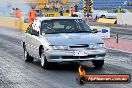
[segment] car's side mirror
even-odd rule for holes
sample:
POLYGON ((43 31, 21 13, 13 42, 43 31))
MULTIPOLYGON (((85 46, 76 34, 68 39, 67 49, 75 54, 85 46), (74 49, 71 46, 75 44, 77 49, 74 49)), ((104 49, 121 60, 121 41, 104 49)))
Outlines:
POLYGON ((93 29, 92 32, 94 33, 98 33, 99 31, 97 29, 93 29))
POLYGON ((39 36, 39 32, 35 30, 32 30, 31 35, 39 36))

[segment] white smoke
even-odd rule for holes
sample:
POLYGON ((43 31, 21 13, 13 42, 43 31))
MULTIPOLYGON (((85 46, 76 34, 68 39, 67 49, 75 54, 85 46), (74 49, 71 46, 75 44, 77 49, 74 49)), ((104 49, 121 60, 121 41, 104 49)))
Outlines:
MULTIPOLYGON (((27 0, 0 0, 0 14, 1 16, 8 16, 11 10, 12 10, 12 8, 18 8, 23 11, 22 12, 23 14, 22 15, 27 15, 29 10, 32 8, 27 4, 27 0)), ((29 1, 29 0, 28 1, 29 1)), ((31 0, 30 1, 31 1, 31 0)))

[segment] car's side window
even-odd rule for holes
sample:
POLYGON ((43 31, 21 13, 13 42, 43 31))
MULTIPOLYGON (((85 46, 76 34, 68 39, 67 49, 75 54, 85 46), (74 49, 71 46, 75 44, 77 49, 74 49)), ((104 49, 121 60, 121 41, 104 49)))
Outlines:
POLYGON ((39 35, 39 33, 37 30, 36 31, 34 26, 36 25, 33 26, 33 23, 31 24, 30 24, 26 31, 26 33, 28 33, 32 35, 37 36, 39 35))
POLYGON ((30 32, 30 34, 35 36, 39 36, 39 30, 35 27, 37 26, 35 21, 34 23, 33 21, 32 26, 30 32))
POLYGON ((117 13, 117 10, 113 10, 113 13, 117 13))
POLYGON ((48 30, 51 30, 53 27, 53 23, 54 22, 50 21, 46 20, 48 21, 43 21, 41 25, 41 35, 46 34, 44 33, 48 30))
POLYGON ((39 36, 39 32, 36 30, 32 29, 31 31, 31 35, 38 36, 39 36))

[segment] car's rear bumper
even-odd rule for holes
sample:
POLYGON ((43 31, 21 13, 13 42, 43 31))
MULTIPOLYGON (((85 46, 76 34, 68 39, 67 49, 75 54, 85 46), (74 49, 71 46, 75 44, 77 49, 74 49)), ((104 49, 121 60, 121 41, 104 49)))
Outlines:
POLYGON ((104 58, 106 54, 106 53, 105 49, 101 49, 103 50, 87 50, 86 54, 84 55, 77 55, 76 57, 75 52, 77 51, 61 51, 63 50, 59 51, 54 51, 46 53, 45 54, 48 62, 66 62, 79 61, 83 61, 98 60, 104 60, 104 58))

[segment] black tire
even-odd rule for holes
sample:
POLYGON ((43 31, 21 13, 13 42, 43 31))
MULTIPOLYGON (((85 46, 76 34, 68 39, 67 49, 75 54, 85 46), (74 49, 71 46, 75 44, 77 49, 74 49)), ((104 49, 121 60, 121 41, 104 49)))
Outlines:
POLYGON ((93 60, 92 62, 96 69, 97 68, 102 68, 104 64, 104 60, 93 60))
POLYGON ((76 14, 74 14, 74 17, 78 17, 78 15, 76 14))
POLYGON ((95 20, 98 20, 98 16, 97 17, 96 15, 95 20))
POLYGON ((43 54, 41 54, 41 59, 40 57, 41 61, 41 66, 44 70, 45 69, 49 68, 49 62, 47 60, 45 55, 43 54))
POLYGON ((30 56, 26 50, 25 44, 23 47, 24 51, 24 58, 25 62, 33 62, 34 58, 30 56))

